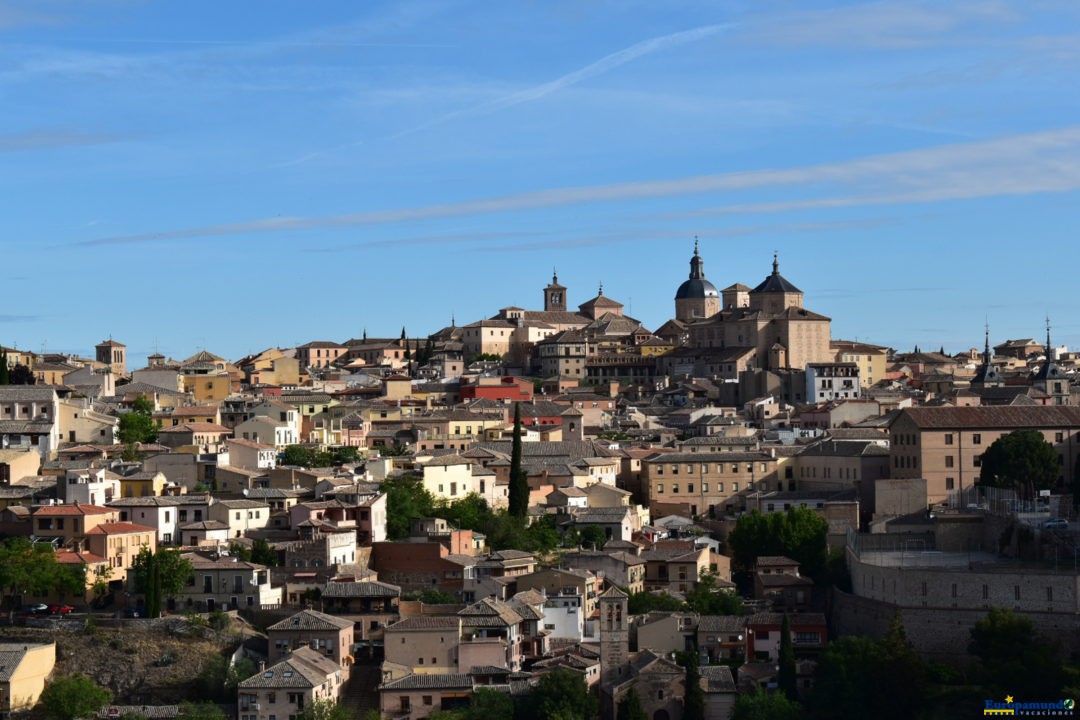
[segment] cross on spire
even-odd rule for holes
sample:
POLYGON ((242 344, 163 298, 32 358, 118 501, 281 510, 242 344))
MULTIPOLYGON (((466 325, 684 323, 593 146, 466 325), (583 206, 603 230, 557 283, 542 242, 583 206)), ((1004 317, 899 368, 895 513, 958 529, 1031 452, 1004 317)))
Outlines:
POLYGON ((694 234, 694 255, 697 256, 699 255, 699 240, 698 235, 694 234))

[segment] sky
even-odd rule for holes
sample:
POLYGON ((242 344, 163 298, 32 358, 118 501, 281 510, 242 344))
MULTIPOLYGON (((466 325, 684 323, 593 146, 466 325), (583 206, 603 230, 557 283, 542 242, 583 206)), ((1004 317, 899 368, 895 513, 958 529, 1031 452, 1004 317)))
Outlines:
POLYGON ((808 0, 596 2, 588 0, 259 2, 100 0, 0 0, 0 337, 2 345, 87 355, 107 336, 127 344, 131 367, 156 350, 181 359, 203 348, 232 359, 266 348, 362 336, 417 336, 495 315, 504 306, 542 309, 542 290, 556 268, 572 307, 604 292, 652 330, 674 315, 674 295, 699 237, 706 275, 718 287, 764 280, 776 251, 783 276, 804 290, 806 307, 832 318, 832 337, 953 352, 982 345, 984 323, 993 340, 1043 336, 1050 317, 1054 344, 1080 348, 1077 223, 1080 192, 1080 4, 1073 0, 836 2, 808 0))

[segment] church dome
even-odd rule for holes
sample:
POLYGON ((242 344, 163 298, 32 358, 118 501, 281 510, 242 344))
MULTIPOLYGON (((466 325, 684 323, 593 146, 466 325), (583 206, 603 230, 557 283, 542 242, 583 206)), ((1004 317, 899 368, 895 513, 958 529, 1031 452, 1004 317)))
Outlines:
POLYGON ((696 240, 694 254, 690 262, 691 268, 689 279, 683 282, 678 288, 675 296, 675 300, 688 299, 719 298, 719 292, 715 286, 704 277, 703 262, 698 251, 696 240))

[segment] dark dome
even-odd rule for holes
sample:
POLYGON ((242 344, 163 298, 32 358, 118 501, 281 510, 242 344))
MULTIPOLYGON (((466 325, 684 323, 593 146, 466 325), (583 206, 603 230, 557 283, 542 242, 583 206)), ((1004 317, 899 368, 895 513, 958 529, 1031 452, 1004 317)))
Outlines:
POLYGON ((719 297, 719 293, 716 287, 709 281, 703 278, 693 278, 685 281, 680 285, 675 296, 675 300, 684 299, 696 299, 714 297, 719 297))
POLYGON ((694 253, 690 262, 691 269, 689 279, 680 285, 675 296, 675 300, 684 299, 691 299, 714 298, 719 297, 719 293, 715 286, 705 278, 703 267, 703 261, 698 252, 697 241, 695 237, 694 253))

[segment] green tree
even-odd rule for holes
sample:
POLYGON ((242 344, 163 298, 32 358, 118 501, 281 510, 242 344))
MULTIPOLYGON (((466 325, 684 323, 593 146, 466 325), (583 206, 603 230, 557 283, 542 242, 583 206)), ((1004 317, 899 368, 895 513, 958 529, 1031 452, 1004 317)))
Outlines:
POLYGON ((152 418, 153 404, 145 395, 140 395, 134 400, 131 410, 119 416, 118 440, 122 443, 133 446, 137 443, 148 443, 157 440, 158 429, 152 418))
POLYGON ((41 694, 40 701, 47 716, 58 720, 75 720, 91 716, 111 700, 111 694, 81 672, 66 676, 59 676, 47 685, 41 694))
POLYGON ((179 707, 179 720, 225 720, 225 715, 220 706, 210 701, 195 702, 189 701, 183 701, 179 707))
POLYGON ((147 616, 153 619, 160 616, 163 598, 179 593, 193 573, 192 565, 177 549, 161 548, 154 553, 147 547, 142 547, 133 564, 136 591, 144 594, 147 616))
POLYGON ((457 528, 471 530, 487 534, 491 527, 494 514, 484 498, 476 493, 471 493, 465 497, 449 503, 443 499, 439 501, 434 511, 435 516, 444 518, 457 528))
POLYGON ((616 715, 616 720, 649 720, 649 717, 645 710, 640 698, 635 689, 631 688, 624 698, 619 702, 616 715))
POLYGON ((1036 490, 1048 488, 1055 484, 1061 473, 1057 454, 1052 446, 1037 429, 1016 430, 995 440, 982 455, 979 485, 1015 489, 1021 497, 1033 499, 1036 490))
POLYGON ((72 595, 79 590, 75 585, 80 572, 85 584, 85 568, 73 570, 58 564, 53 546, 48 543, 33 543, 26 537, 18 537, 5 540, 0 545, 0 587, 6 588, 11 609, 17 604, 18 598, 25 594, 43 595, 55 589, 72 595))
POLYGON ((815 674, 810 703, 816 718, 842 720, 848 718, 877 717, 878 704, 876 700, 878 689, 874 684, 877 669, 884 663, 884 653, 880 646, 870 639, 862 636, 846 636, 831 642, 821 656, 815 674))
POLYGON ((277 551, 264 539, 258 538, 253 541, 251 549, 251 562, 271 567, 276 567, 279 563, 279 557, 277 551))
POLYGON ((645 591, 628 594, 628 614, 633 615, 639 615, 655 611, 663 611, 668 612, 685 610, 687 606, 684 602, 666 592, 654 593, 645 591))
POLYGON ((10 374, 6 350, 0 350, 0 385, 8 385, 10 381, 10 374))
POLYGON ((566 669, 558 669, 543 675, 531 694, 531 701, 528 707, 536 720, 552 718, 562 718, 566 720, 592 720, 598 716, 598 702, 595 696, 589 692, 582 675, 566 669))
POLYGON ((736 566, 743 570, 751 570, 758 556, 783 555, 799 562, 803 574, 816 578, 825 568, 827 563, 827 545, 828 523, 810 508, 793 507, 785 513, 770 513, 763 515, 757 510, 740 516, 728 539, 733 551, 736 566))
POLYGON ((742 602, 734 592, 720 588, 718 574, 705 568, 701 573, 698 581, 691 590, 686 593, 686 604, 697 613, 705 615, 742 615, 745 611, 742 602))
POLYGON ((345 707, 330 699, 315 700, 309 704, 301 711, 297 714, 297 720, 352 720, 351 714, 345 707))
POLYGON ((15 385, 35 385, 37 380, 29 367, 25 365, 16 363, 9 371, 8 384, 15 385))
POLYGON ((911 650, 897 616, 890 630, 879 643, 860 636, 843 637, 830 644, 819 660, 810 699, 816 718, 874 717, 886 720, 905 720, 918 715, 924 705, 926 669, 924 662, 911 650))
POLYGON ((802 720, 805 716, 805 712, 802 706, 779 693, 769 693, 760 689, 751 694, 740 694, 735 704, 731 720, 802 720))
POLYGON ((1036 632, 1030 619, 1009 609, 991 608, 984 618, 976 622, 971 631, 971 641, 968 648, 969 653, 978 657, 980 664, 980 679, 994 695, 1007 692, 1025 700, 1054 697, 1060 692, 1065 679, 1057 645, 1036 632))
POLYGON ((394 540, 405 538, 409 533, 411 519, 432 516, 434 508, 434 498, 424 487, 421 479, 413 475, 387 479, 381 483, 380 490, 387 495, 387 534, 389 539, 394 540))
POLYGON ((425 604, 454 604, 458 602, 457 598, 452 594, 436 588, 432 588, 419 592, 408 593, 406 599, 417 600, 425 604))
POLYGON ((878 683, 879 701, 883 707, 889 708, 892 717, 905 718, 915 717, 924 706, 928 689, 928 671, 927 664, 912 648, 907 638, 900 612, 896 611, 888 633, 878 642, 884 653, 885 666, 879 673, 883 676, 878 683))
POLYGON ((704 691, 701 686, 701 678, 699 670, 699 657, 696 649, 685 653, 686 682, 684 700, 683 720, 705 720, 706 714, 706 707, 704 691))
POLYGON ((585 525, 580 532, 580 544, 585 547, 593 546, 596 550, 602 548, 608 539, 604 529, 597 525, 585 525))
POLYGON ((515 403, 513 433, 509 473, 508 508, 510 515, 524 519, 527 513, 529 504, 529 487, 526 473, 522 465, 521 412, 520 403, 515 403))
POLYGON ((470 704, 464 714, 466 720, 491 720, 495 719, 510 720, 514 717, 514 705, 512 697, 507 693, 485 688, 479 688, 470 695, 470 704))
POLYGON ((797 700, 797 675, 796 662, 791 634, 790 620, 786 612, 782 620, 779 656, 778 685, 779 689, 788 699, 797 700))
POLYGON ((280 459, 280 464, 301 467, 311 467, 315 466, 315 454, 310 448, 300 445, 288 445, 281 454, 280 459))

